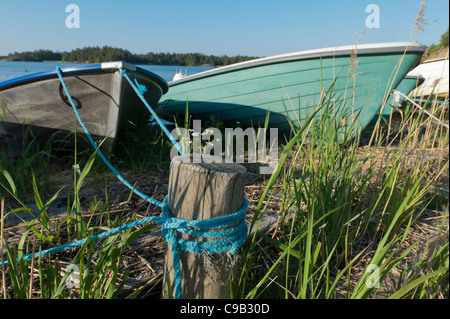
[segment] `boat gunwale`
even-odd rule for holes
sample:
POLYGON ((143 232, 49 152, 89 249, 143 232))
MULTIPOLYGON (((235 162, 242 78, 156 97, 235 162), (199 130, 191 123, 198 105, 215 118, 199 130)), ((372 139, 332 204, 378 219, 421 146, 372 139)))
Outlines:
POLYGON ((411 53, 417 53, 424 54, 426 47, 415 42, 393 42, 391 43, 382 43, 354 45, 350 45, 339 47, 332 47, 320 49, 300 51, 256 59, 242 62, 194 74, 178 80, 169 82, 168 85, 171 87, 184 83, 221 74, 267 65, 311 59, 320 58, 350 56, 356 50, 357 56, 378 54, 411 53))

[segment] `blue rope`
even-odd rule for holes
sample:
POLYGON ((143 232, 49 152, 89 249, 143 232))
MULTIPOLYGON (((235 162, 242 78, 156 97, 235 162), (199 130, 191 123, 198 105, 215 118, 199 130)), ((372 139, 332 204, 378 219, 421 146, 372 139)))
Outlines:
POLYGON ((242 246, 246 239, 248 230, 245 221, 245 216, 248 205, 248 201, 244 197, 244 202, 241 208, 235 213, 220 218, 204 220, 191 220, 191 221, 170 217, 167 207, 163 207, 162 236, 171 246, 172 256, 174 269, 175 293, 175 299, 181 299, 181 270, 178 249, 195 253, 203 253, 207 251, 211 253, 220 253, 229 252, 234 254, 240 246, 242 246), (211 241, 192 241, 177 236, 176 232, 181 232, 187 234, 194 235, 211 239, 216 239, 211 241), (187 228, 192 227, 208 230, 211 230, 233 226, 231 229, 219 232, 213 232, 194 230, 187 228))
MULTIPOLYGON (((206 251, 210 253, 220 253, 229 252, 233 255, 246 240, 248 231, 245 221, 245 216, 248 205, 248 201, 244 196, 244 201, 242 207, 235 213, 219 218, 203 220, 187 220, 171 217, 167 205, 167 196, 160 202, 148 197, 132 187, 127 181, 123 179, 98 148, 89 132, 85 126, 74 103, 63 78, 59 66, 57 70, 58 75, 79 122, 83 128, 89 140, 107 166, 111 169, 115 176, 134 192, 146 200, 162 208, 162 213, 161 217, 155 216, 141 219, 96 235, 60 246, 51 248, 37 253, 23 256, 23 260, 30 260, 34 256, 35 258, 67 250, 84 245, 87 241, 91 242, 114 235, 131 228, 148 223, 155 222, 161 226, 162 230, 162 237, 171 247, 175 276, 175 298, 181 299, 181 272, 179 256, 179 250, 202 254, 206 251), (177 232, 199 237, 203 237, 209 239, 209 241, 201 241, 185 239, 177 235, 177 232), (217 230, 223 228, 230 228, 222 231, 215 231, 211 232, 208 230, 217 230), (196 230, 191 228, 202 229, 196 230)), ((147 103, 142 95, 146 90, 145 86, 140 86, 133 73, 136 87, 131 81, 124 70, 120 74, 128 79, 131 85, 144 102, 163 129, 168 133, 168 131, 156 115, 151 107, 147 103)), ((2 265, 6 265, 10 262, 6 260, 2 265)), ((179 151, 183 154, 180 146, 179 151)), ((175 145, 179 146, 175 140, 175 145)), ((170 132, 167 136, 171 137, 170 132)))
MULTIPOLYGON (((35 253, 34 258, 68 250, 76 247, 84 245, 87 241, 91 242, 105 238, 119 233, 125 230, 141 225, 153 222, 155 222, 162 227, 162 237, 171 247, 175 276, 175 298, 181 299, 181 272, 179 256, 179 250, 202 254, 206 251, 210 253, 220 253, 229 252, 234 255, 240 246, 246 241, 248 231, 245 221, 245 216, 248 205, 248 200, 244 197, 244 202, 241 208, 237 212, 223 217, 203 220, 187 220, 171 217, 167 205, 167 195, 163 202, 161 217, 156 216, 144 218, 96 235, 60 246, 52 248, 35 253), (177 235, 177 232, 212 239, 211 241, 197 241, 185 239, 177 235), (211 232, 209 230, 231 227, 235 227, 223 231, 211 232), (190 228, 204 229, 202 230, 194 230, 190 228)), ((24 255, 22 260, 32 260, 33 254, 24 255)), ((7 265, 10 261, 6 260, 2 264, 7 265)))
POLYGON ((131 86, 150 112, 166 135, 177 148, 180 154, 184 156, 184 152, 178 142, 171 134, 166 127, 159 117, 153 109, 148 103, 143 95, 147 90, 145 86, 138 83, 136 78, 134 74, 131 70, 124 69, 120 71, 120 75, 126 78, 131 86), (127 71, 131 73, 134 79, 135 84, 127 75, 127 71))
POLYGON ((79 123, 82 127, 94 149, 97 149, 98 154, 103 161, 118 179, 131 190, 139 196, 149 202, 158 206, 162 207, 162 203, 156 200, 149 197, 133 187, 130 183, 123 178, 119 173, 111 164, 103 154, 96 144, 84 123, 82 120, 80 115, 73 101, 64 79, 63 79, 61 71, 59 67, 57 67, 56 70, 59 78, 75 113, 79 123))

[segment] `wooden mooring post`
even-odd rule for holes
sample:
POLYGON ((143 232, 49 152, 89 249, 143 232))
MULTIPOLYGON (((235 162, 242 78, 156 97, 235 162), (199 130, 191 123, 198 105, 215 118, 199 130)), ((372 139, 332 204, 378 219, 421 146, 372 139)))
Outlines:
MULTIPOLYGON (((223 217, 238 211, 243 205, 246 168, 240 164, 232 163, 211 163, 212 157, 202 157, 202 163, 193 163, 193 155, 182 155, 174 158, 171 163, 169 181, 168 200, 167 204, 171 216, 188 220, 200 220, 223 217)), ((197 254, 179 250, 182 285, 181 290, 182 298, 191 299, 224 299, 229 298, 229 281, 233 272, 234 266, 226 254, 197 254)), ((164 299, 175 298, 174 272, 171 248, 166 244, 164 266, 164 275, 162 293, 164 299)))

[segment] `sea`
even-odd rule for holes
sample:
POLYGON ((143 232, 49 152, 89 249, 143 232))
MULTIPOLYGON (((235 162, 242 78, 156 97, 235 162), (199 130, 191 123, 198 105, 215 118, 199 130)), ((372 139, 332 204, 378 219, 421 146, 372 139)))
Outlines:
MULTIPOLYGON (((62 69, 66 67, 82 66, 86 66, 90 64, 55 62, 18 62, 0 61, 0 83, 18 77, 40 72, 51 71, 55 70, 58 65, 62 69)), ((202 72, 213 68, 211 67, 201 67, 179 66, 153 65, 136 65, 157 74, 169 82, 177 72, 181 72, 183 74, 190 75, 202 72)))

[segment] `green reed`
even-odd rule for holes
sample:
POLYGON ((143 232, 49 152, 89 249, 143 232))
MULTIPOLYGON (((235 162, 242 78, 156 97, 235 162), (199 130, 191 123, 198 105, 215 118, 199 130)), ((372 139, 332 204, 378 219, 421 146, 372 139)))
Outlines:
MULTIPOLYGON (((275 232, 255 233, 242 249, 241 268, 230 288, 233 298, 372 298, 382 294, 381 286, 372 283, 377 280, 380 284, 411 254, 418 256, 402 271, 394 291, 389 294, 388 298, 441 298, 448 293, 448 241, 434 246, 419 239, 408 244, 408 238, 415 223, 429 207, 443 212, 442 226, 448 218, 448 195, 436 194, 433 187, 443 178, 448 177, 448 154, 439 160, 427 161, 416 153, 431 148, 445 153, 448 148, 448 132, 430 121, 424 114, 408 105, 402 110, 403 119, 398 129, 378 127, 377 135, 368 146, 361 146, 361 132, 357 131, 356 121, 343 126, 345 101, 341 101, 329 90, 324 90, 316 109, 312 114, 302 119, 302 125, 297 126, 292 123, 293 133, 280 154, 277 166, 260 198, 250 227, 255 230, 264 216, 269 201, 275 195, 282 197, 280 220, 275 232), (396 139, 389 137, 394 131, 396 139)), ((79 158, 76 150, 73 158, 73 196, 68 198, 66 219, 59 222, 49 220, 47 211, 62 190, 45 200, 39 178, 31 169, 30 184, 23 189, 31 189, 38 211, 34 213, 21 198, 23 193, 15 182, 20 179, 12 166, 0 166, 1 186, 21 207, 8 212, 28 211, 35 218, 26 224, 26 231, 17 245, 9 245, 6 236, 2 236, 10 264, 6 272, 13 291, 4 298, 27 298, 36 297, 32 290, 37 288, 42 298, 117 298, 126 279, 126 274, 119 274, 121 256, 128 245, 152 225, 136 231, 130 230, 100 242, 85 244, 68 262, 80 268, 80 287, 75 291, 67 288, 68 273, 64 272, 60 257, 43 257, 30 261, 23 260, 23 255, 110 229, 126 222, 119 215, 114 222, 106 209, 106 226, 82 215, 83 209, 79 193, 86 184, 88 176, 95 175, 95 153, 79 158), (39 283, 32 279, 37 266, 39 283)), ((168 153, 158 153, 155 147, 149 162, 166 163, 168 153)), ((134 152, 131 148, 116 162, 127 161, 142 151, 138 146, 134 152)), ((106 191, 106 203, 91 197, 90 207, 108 207, 108 195, 106 191)), ((435 109, 445 121, 447 110, 441 107, 435 109)))
MULTIPOLYGON (((6 258, 8 265, 2 267, 2 274, 4 279, 6 274, 12 289, 12 293, 6 293, 6 280, 2 279, 3 298, 27 299, 32 298, 116 298, 121 291, 127 279, 127 274, 119 274, 119 266, 124 252, 131 242, 155 225, 146 226, 138 230, 127 230, 118 234, 99 241, 89 243, 89 240, 80 248, 74 257, 63 263, 77 266, 79 270, 79 284, 76 288, 69 286, 67 280, 71 274, 64 270, 58 257, 44 257, 34 258, 30 261, 23 258, 27 254, 33 254, 47 248, 61 245, 67 242, 90 237, 94 234, 112 229, 129 222, 135 220, 135 216, 124 220, 120 214, 112 221, 109 210, 101 213, 100 222, 93 220, 94 212, 87 218, 83 214, 84 209, 81 204, 80 197, 80 192, 93 168, 96 157, 96 150, 82 165, 78 160, 76 146, 75 151, 73 169, 73 200, 68 199, 67 210, 67 216, 61 221, 49 219, 47 211, 63 189, 58 190, 49 200, 44 201, 35 175, 32 173, 32 188, 34 196, 34 201, 38 211, 33 211, 23 200, 12 175, 5 169, 0 167, 0 172, 5 181, 1 185, 21 207, 5 213, 2 205, 2 218, 9 214, 22 213, 29 213, 33 218, 30 222, 21 218, 26 227, 18 244, 9 246, 6 236, 0 233, 6 252, 6 258), (37 267, 38 282, 34 281, 33 273, 37 267), (102 223, 106 213, 105 223, 102 223)), ((137 293, 130 297, 135 297, 137 293)))
MULTIPOLYGON (((412 161, 410 148, 418 145, 417 132, 423 130, 424 119, 409 112, 403 122, 398 147, 389 152, 385 146, 388 141, 385 131, 377 132, 379 137, 368 147, 360 148, 360 132, 354 132, 356 126, 350 125, 345 129, 341 126, 343 113, 335 110, 336 100, 330 101, 325 94, 317 109, 321 116, 316 118, 314 113, 284 148, 279 160, 277 169, 271 177, 261 198, 252 225, 257 225, 264 215, 265 205, 277 187, 282 189, 283 201, 279 227, 276 234, 256 234, 244 249, 241 272, 233 288, 233 296, 240 298, 336 298, 338 286, 347 285, 346 298, 366 298, 376 296, 380 288, 370 284, 373 269, 377 269, 379 283, 419 245, 418 240, 406 249, 399 249, 407 237, 413 224, 436 197, 431 187, 436 180, 448 172, 448 156, 443 163, 412 161), (356 271, 356 266, 364 259, 369 260, 361 274, 356 271), (385 159, 376 161, 374 157, 384 154, 385 159)), ((391 298, 407 297, 415 290, 427 291, 424 285, 434 281, 439 282, 441 291, 448 291, 448 255, 440 247, 436 254, 440 263, 423 277, 411 276, 400 285, 391 298)), ((433 135, 448 145, 448 132, 443 131, 443 137, 433 135)), ((443 208, 448 217, 448 206, 443 208)))

